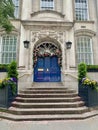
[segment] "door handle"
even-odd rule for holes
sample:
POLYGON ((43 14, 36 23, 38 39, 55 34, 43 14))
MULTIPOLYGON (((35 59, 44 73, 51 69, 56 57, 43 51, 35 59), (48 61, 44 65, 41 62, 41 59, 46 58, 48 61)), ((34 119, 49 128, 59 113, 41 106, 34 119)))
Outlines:
POLYGON ((47 71, 49 71, 48 67, 46 70, 47 71))

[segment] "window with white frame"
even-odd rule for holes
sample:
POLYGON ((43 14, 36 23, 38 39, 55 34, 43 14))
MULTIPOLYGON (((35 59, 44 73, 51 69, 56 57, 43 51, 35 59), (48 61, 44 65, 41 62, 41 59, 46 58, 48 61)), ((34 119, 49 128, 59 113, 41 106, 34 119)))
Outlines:
POLYGON ((87 0, 75 0, 75 10, 76 16, 76 20, 80 20, 80 21, 84 20, 88 20, 88 7, 87 0))
POLYGON ((86 36, 80 36, 76 38, 76 45, 77 49, 76 47, 77 53, 76 51, 77 55, 77 64, 81 63, 79 62, 84 62, 89 65, 92 64, 93 64, 93 56, 92 43, 92 39, 90 37, 86 36))
POLYGON ((14 15, 16 18, 19 18, 19 0, 12 0, 15 6, 15 10, 14 15))
POLYGON ((9 64, 11 61, 16 60, 16 51, 17 41, 17 37, 13 35, 12 36, 10 35, 5 35, 1 37, 0 44, 0 64, 9 64))
POLYGON ((40 0, 40 8, 43 10, 53 10, 54 8, 54 0, 40 0))

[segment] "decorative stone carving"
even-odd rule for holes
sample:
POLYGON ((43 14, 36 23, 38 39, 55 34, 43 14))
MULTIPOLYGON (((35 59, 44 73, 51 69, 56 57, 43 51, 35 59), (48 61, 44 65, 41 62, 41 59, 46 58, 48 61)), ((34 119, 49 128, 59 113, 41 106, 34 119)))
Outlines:
POLYGON ((36 42, 36 41, 38 37, 37 36, 37 32, 32 32, 32 42, 36 42))
POLYGON ((38 31, 32 32, 32 42, 36 42, 38 40, 45 38, 49 38, 54 39, 61 43, 63 43, 63 37, 64 33, 63 32, 59 32, 52 30, 40 30, 42 31, 38 31))

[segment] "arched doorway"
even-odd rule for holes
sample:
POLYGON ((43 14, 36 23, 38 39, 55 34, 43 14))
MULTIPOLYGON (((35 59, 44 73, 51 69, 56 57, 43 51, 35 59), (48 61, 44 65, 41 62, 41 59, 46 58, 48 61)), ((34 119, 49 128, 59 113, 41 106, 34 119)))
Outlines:
POLYGON ((34 68, 34 81, 37 82, 60 82, 61 80, 61 71, 62 53, 60 47, 59 47, 56 45, 52 43, 48 43, 44 42, 46 43, 42 43, 36 46, 35 45, 33 56, 34 66, 33 64, 34 68))

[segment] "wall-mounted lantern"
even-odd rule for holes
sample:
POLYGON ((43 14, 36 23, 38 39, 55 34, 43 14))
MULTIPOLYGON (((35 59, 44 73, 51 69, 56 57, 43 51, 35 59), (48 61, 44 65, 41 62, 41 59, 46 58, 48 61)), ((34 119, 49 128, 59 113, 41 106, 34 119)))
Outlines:
POLYGON ((30 42, 26 40, 22 43, 24 43, 24 48, 29 48, 29 44, 30 42))
POLYGON ((66 47, 67 49, 71 49, 72 42, 68 41, 67 43, 66 41, 66 47))

